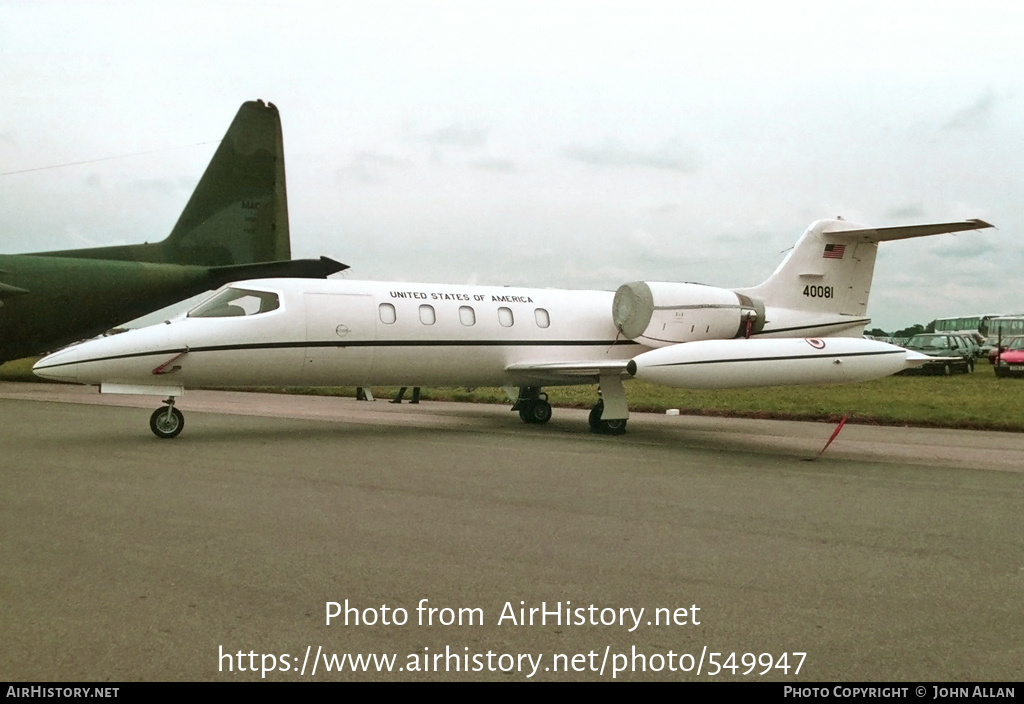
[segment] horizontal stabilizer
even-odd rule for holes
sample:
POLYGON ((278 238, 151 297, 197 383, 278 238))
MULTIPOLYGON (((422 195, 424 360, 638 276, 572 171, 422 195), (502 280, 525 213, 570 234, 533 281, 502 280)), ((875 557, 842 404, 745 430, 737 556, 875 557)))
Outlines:
POLYGON ((0 300, 1 300, 29 293, 28 290, 18 287, 2 283, 0 283, 0 300))
POLYGON ((324 279, 333 274, 349 268, 349 266, 326 257, 317 259, 305 259, 216 267, 210 268, 211 284, 215 289, 232 281, 266 278, 319 278, 324 279))
POLYGON ((826 231, 829 236, 844 239, 849 238, 856 241, 876 242, 889 241, 941 234, 984 229, 994 226, 979 219, 969 219, 964 221, 944 223, 857 229, 836 231, 826 231))
POLYGON ((878 246, 882 242, 985 229, 994 226, 980 219, 886 227, 869 227, 840 219, 823 219, 815 222, 807 229, 769 279, 756 287, 736 289, 736 293, 762 301, 767 311, 764 335, 800 331, 806 334, 831 334, 858 335, 867 321, 867 309, 878 246), (809 324, 808 315, 812 316, 817 326, 809 324), (845 321, 839 328, 834 324, 845 321))

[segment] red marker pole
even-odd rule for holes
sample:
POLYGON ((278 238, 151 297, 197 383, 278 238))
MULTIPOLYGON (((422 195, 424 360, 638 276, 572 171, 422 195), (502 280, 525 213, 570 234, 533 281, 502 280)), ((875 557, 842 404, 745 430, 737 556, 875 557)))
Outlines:
POLYGON ((850 417, 850 414, 846 414, 840 421, 838 425, 822 449, 815 458, 820 457, 838 435, 850 417))

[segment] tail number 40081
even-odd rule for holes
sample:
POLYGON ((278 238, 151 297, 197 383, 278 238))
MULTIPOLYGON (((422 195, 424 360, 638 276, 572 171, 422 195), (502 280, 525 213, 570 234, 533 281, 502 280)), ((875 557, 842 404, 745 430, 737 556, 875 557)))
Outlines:
POLYGON ((824 298, 828 299, 833 298, 834 291, 832 286, 822 286, 806 285, 803 290, 803 295, 807 297, 816 298, 824 298))

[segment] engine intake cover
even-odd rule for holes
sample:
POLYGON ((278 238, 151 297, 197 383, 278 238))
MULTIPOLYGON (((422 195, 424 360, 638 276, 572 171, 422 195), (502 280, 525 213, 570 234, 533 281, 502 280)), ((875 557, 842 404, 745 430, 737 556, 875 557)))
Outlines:
POLYGON ((623 335, 630 339, 652 347, 660 347, 683 342, 740 337, 759 332, 764 324, 764 304, 730 290, 690 283, 654 282, 631 282, 623 285, 616 291, 613 302, 613 322, 623 335))

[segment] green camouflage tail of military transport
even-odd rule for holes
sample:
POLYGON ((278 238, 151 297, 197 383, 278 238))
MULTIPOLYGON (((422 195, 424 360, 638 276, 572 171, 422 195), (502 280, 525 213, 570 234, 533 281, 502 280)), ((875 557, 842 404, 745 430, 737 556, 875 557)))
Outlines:
POLYGON ((331 260, 291 260, 282 133, 277 107, 254 100, 241 107, 170 235, 162 242, 18 255, 0 255, 0 362, 53 350, 234 280, 280 276, 323 278, 346 267, 331 260))

